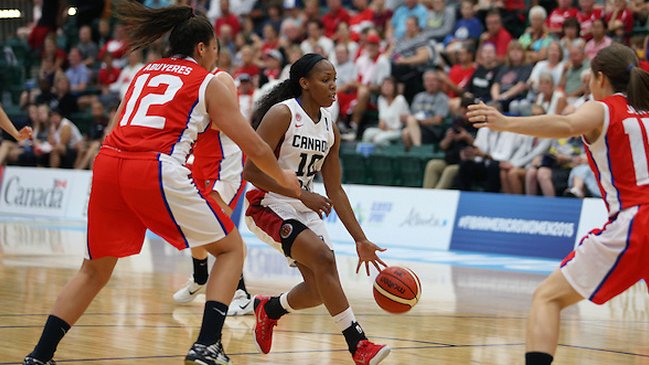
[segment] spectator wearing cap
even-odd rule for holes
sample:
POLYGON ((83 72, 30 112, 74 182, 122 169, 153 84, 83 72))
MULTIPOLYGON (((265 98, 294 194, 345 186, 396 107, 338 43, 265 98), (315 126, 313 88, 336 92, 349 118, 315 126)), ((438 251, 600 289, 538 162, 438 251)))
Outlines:
POLYGON ((373 32, 368 34, 365 47, 365 53, 356 60, 356 69, 358 73, 357 90, 355 100, 352 109, 352 114, 350 122, 350 130, 345 133, 344 138, 349 139, 355 139, 364 114, 370 104, 372 97, 378 94, 380 90, 380 86, 385 78, 390 76, 391 68, 389 60, 386 56, 380 53, 381 40, 377 34, 373 32))
POLYGON ((327 0, 327 8, 330 10, 322 17, 322 22, 324 30, 324 35, 329 38, 332 38, 336 32, 339 24, 342 23, 349 23, 351 16, 343 6, 341 0, 327 0))
POLYGON ((216 19, 215 26, 216 35, 220 37, 221 27, 222 25, 226 24, 230 26, 234 37, 238 34, 241 29, 241 25, 237 16, 230 11, 230 0, 219 0, 220 16, 216 19))
POLYGON ((547 27, 549 32, 556 35, 561 35, 563 28, 563 23, 569 18, 577 18, 578 10, 572 6, 573 0, 557 0, 558 6, 551 12, 549 17, 546 20, 547 27))
POLYGON ((421 32, 416 17, 409 17, 406 21, 406 32, 403 37, 394 42, 389 52, 391 63, 391 73, 405 88, 404 95, 407 101, 411 101, 415 94, 423 90, 421 82, 423 73, 427 66, 432 66, 435 60, 436 53, 431 44, 427 35, 421 32))
POLYGON ((425 29, 428 18, 428 12, 426 8, 416 0, 404 0, 402 5, 399 6, 395 11, 389 24, 389 29, 386 33, 393 39, 400 39, 406 34, 406 19, 413 16, 417 18, 419 27, 421 29, 425 29))
POLYGON ((603 8, 596 8, 594 5, 596 0, 579 0, 579 6, 580 10, 577 14, 577 20, 580 25, 581 29, 581 36, 584 40, 588 41, 592 38, 591 29, 594 21, 603 17, 603 8))
POLYGON ((586 43, 585 48, 585 52, 588 59, 592 60, 597 54, 602 49, 607 47, 612 44, 612 39, 606 35, 606 22, 602 19, 596 19, 592 24, 591 31, 592 29, 592 38, 586 43))
POLYGON ((512 38, 510 34, 502 25, 501 15, 498 10, 492 10, 487 13, 486 18, 486 31, 481 36, 481 43, 487 42, 494 44, 495 47, 497 60, 502 64, 507 58, 507 50, 512 38))
POLYGON ((278 80, 282 71, 282 66, 284 59, 283 55, 279 50, 275 49, 269 49, 264 54, 264 67, 261 72, 259 76, 259 86, 261 87, 265 84, 271 81, 278 80))
POLYGON ((323 56, 328 57, 332 53, 334 48, 334 44, 332 40, 322 34, 322 22, 314 20, 309 20, 307 23, 307 37, 301 44, 301 48, 304 54, 311 53, 316 53, 318 47, 323 51, 323 56))

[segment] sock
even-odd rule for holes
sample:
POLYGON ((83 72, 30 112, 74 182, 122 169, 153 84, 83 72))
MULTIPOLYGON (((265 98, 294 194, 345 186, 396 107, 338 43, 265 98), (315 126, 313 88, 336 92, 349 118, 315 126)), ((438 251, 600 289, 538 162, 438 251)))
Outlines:
POLYGON ((342 332, 348 345, 348 348, 351 354, 354 355, 358 344, 361 340, 365 340, 367 339, 362 328, 356 320, 351 307, 348 307, 347 309, 333 317, 336 324, 342 332))
POLYGON ((528 352, 525 354, 526 364, 527 365, 549 365, 551 364, 553 360, 553 356, 549 354, 541 352, 528 352))
POLYGON ((283 304, 280 298, 288 295, 284 292, 281 296, 277 296, 273 297, 265 304, 264 308, 269 318, 277 320, 289 312, 290 306, 288 306, 287 300, 284 300, 286 307, 283 304))
POLYGON ((212 345, 221 339, 221 334, 222 330, 228 310, 228 306, 222 303, 215 301, 207 301, 205 305, 201 329, 196 343, 207 345, 212 345))
POLYGON ((200 285, 204 285, 208 279, 208 258, 202 259, 197 259, 192 257, 193 262, 194 272, 193 276, 196 283, 200 285))
POLYGON ((60 318, 53 315, 49 315, 44 327, 42 334, 34 350, 30 355, 35 358, 44 362, 46 362, 52 359, 59 343, 71 327, 69 324, 60 318))
POLYGON ((245 292, 247 295, 249 299, 250 297, 250 295, 246 288, 245 282, 244 279, 243 274, 242 274, 239 281, 238 285, 237 290, 241 290, 245 292))

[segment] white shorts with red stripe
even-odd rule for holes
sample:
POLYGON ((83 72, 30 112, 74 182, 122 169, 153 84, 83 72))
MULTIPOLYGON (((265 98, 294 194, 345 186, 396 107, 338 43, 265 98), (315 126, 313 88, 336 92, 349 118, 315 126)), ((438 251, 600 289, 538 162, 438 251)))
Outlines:
POLYGON ((564 276, 574 289, 585 298, 597 304, 602 304, 621 293, 642 279, 649 280, 649 249, 649 206, 636 206, 623 210, 609 221, 603 228, 594 230, 584 237, 578 247, 564 259, 561 265, 561 270, 564 276))
MULTIPOLYGON (((284 255, 280 231, 284 222, 289 219, 294 219, 299 221, 316 234, 329 248, 333 250, 333 245, 327 231, 323 220, 314 212, 304 206, 299 208, 291 204, 282 203, 263 205, 261 202, 265 194, 257 189, 249 191, 246 195, 245 221, 249 230, 255 234, 259 239, 268 244, 284 255)), ((286 257, 290 266, 295 266, 295 260, 289 257, 286 257)))

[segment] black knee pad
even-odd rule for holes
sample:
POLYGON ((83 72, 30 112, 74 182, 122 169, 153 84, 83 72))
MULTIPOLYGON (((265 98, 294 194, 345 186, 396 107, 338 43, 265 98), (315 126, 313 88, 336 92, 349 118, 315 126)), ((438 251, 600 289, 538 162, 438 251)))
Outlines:
POLYGON ((293 219, 286 219, 282 224, 280 230, 280 236, 282 245, 282 249, 284 253, 287 257, 291 257, 291 249, 295 239, 300 233, 309 228, 301 222, 297 220, 293 219))

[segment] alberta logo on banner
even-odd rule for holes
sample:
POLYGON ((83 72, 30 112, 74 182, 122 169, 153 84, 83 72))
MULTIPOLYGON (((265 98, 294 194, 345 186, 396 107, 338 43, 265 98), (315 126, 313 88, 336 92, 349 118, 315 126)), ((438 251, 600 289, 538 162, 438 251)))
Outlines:
POLYGON ((15 167, 7 167, 4 172, 0 197, 0 213, 7 213, 77 218, 85 216, 84 208, 88 197, 91 175, 89 171, 80 171, 57 169, 46 169, 15 167))

